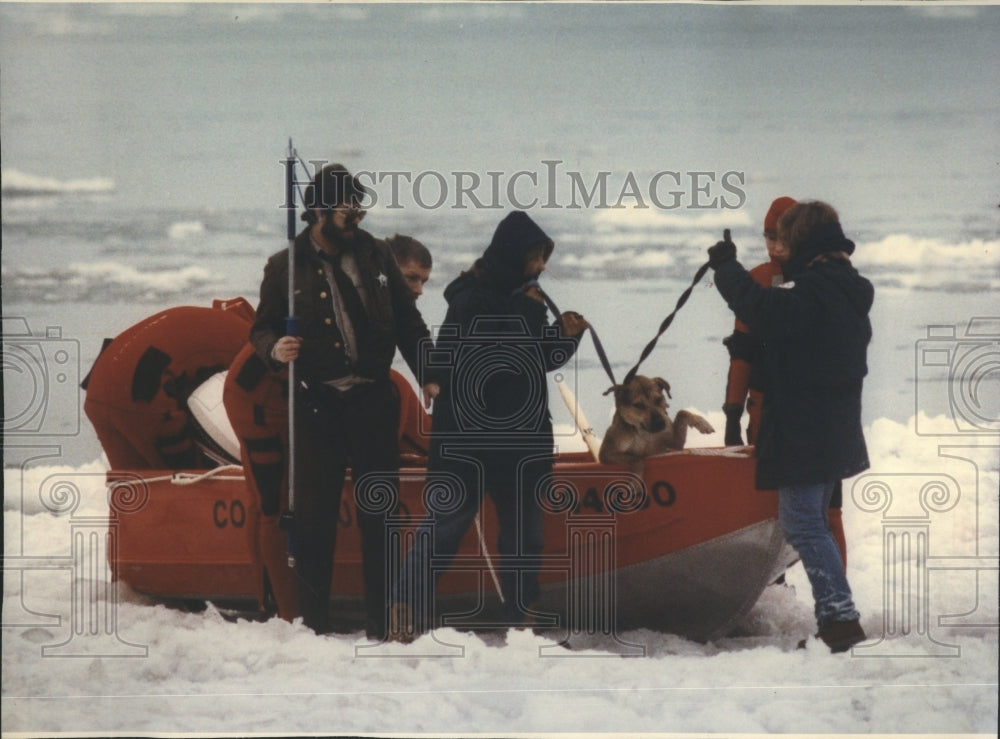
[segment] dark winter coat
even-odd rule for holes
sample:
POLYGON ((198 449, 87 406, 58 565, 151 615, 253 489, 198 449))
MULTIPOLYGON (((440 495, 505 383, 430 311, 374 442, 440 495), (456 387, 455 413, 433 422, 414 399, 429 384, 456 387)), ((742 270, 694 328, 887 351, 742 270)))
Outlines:
POLYGON ((854 244, 845 238, 838 223, 821 227, 799 247, 784 269, 787 282, 780 287, 762 288, 735 259, 716 267, 715 285, 737 317, 764 341, 764 399, 760 432, 756 444, 757 467, 756 484, 759 489, 833 481, 850 477, 868 468, 869 462, 861 425, 861 400, 863 379, 867 373, 866 351, 872 335, 869 313, 873 301, 874 287, 853 268, 846 257, 854 251, 854 244))
MULTIPOLYGON (((416 306, 409 289, 388 246, 365 231, 358 230, 354 250, 355 261, 368 297, 366 308, 368 327, 366 340, 361 344, 357 363, 352 365, 336 322, 330 287, 323 268, 310 239, 309 229, 304 229, 295 240, 295 313, 298 318, 298 332, 303 340, 296 366, 302 378, 318 381, 332 380, 352 374, 376 380, 387 379, 397 345, 416 377, 420 378, 420 341, 429 338, 429 332, 416 306)), ((270 358, 272 347, 286 332, 285 318, 288 313, 288 250, 282 250, 271 256, 265 267, 256 319, 249 336, 258 355, 275 371, 285 367, 270 358)))
POLYGON ((483 470, 488 487, 497 492, 517 486, 534 485, 540 475, 551 469, 553 457, 553 430, 548 404, 547 373, 564 365, 576 350, 578 339, 564 337, 557 326, 548 324, 545 305, 525 295, 523 270, 526 253, 542 243, 551 251, 551 241, 526 213, 518 211, 507 216, 499 225, 491 243, 474 269, 459 276, 444 291, 449 307, 431 359, 428 378, 438 382, 442 388, 434 406, 429 472, 448 471, 473 484, 478 470, 483 470), (519 466, 528 459, 534 460, 527 467, 519 466))

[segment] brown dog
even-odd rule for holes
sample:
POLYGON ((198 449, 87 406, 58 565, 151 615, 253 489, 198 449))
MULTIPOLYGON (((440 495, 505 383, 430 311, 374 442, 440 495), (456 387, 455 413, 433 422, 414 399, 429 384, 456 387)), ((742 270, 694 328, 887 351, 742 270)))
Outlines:
POLYGON ((684 448, 689 425, 704 434, 715 432, 714 428, 701 416, 681 410, 672 421, 666 410, 668 406, 664 394, 670 398, 670 386, 664 379, 636 375, 627 385, 617 385, 607 392, 614 392, 616 410, 613 420, 604 437, 599 454, 599 462, 607 464, 626 464, 635 468, 647 457, 669 451, 678 451, 684 448))

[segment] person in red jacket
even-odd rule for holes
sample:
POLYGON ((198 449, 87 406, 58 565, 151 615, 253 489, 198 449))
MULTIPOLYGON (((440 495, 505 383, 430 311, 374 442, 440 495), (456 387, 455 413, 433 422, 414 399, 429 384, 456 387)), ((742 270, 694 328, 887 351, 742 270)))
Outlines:
POLYGON ((223 401, 229 420, 240 442, 241 460, 244 469, 248 491, 256 497, 258 507, 251 512, 246 529, 249 538, 248 547, 261 576, 257 584, 257 599, 269 610, 274 607, 281 619, 291 622, 299 615, 298 594, 294 571, 288 564, 288 533, 280 528, 280 515, 288 506, 287 476, 288 412, 288 388, 287 373, 273 374, 256 353, 253 345, 247 341, 230 366, 224 384, 223 401))
MULTIPOLYGON (((743 444, 741 428, 742 413, 745 405, 748 414, 747 445, 754 445, 757 439, 763 403, 763 382, 760 358, 762 346, 745 323, 736 318, 733 335, 724 340, 730 355, 730 366, 727 381, 725 402, 723 409, 726 416, 725 445, 738 446, 743 444)), ((748 271, 757 284, 770 288, 785 283, 782 268, 789 256, 788 248, 778 238, 778 220, 798 202, 789 196, 782 196, 773 201, 764 219, 764 237, 769 260, 748 271)), ((846 540, 842 518, 842 485, 838 482, 828 510, 828 522, 845 566, 847 562, 846 540)))
POLYGON ((415 300, 422 296, 424 286, 430 277, 433 266, 432 256, 426 246, 414 238, 406 235, 395 234, 386 241, 415 300))
MULTIPOLYGON (((401 456, 427 457, 430 447, 431 419, 420 399, 405 376, 393 369, 390 374, 400 399, 399 440, 401 456)), ((385 239, 416 302, 423 293, 423 288, 430 277, 433 266, 431 253, 424 244, 410 236, 397 234, 385 239)))
MULTIPOLYGON (((762 397, 762 385, 759 366, 760 342, 752 336, 750 328, 742 321, 736 318, 734 332, 724 342, 730 354, 730 365, 723 409, 726 416, 725 445, 730 446, 742 445, 741 422, 744 404, 748 413, 747 444, 751 445, 755 443, 760 421, 760 413, 762 397)), ((748 271, 756 283, 768 288, 783 283, 782 264, 788 259, 788 249, 777 239, 777 220, 790 208, 796 204, 796 200, 786 195, 773 200, 764 220, 764 236, 769 260, 748 271)))

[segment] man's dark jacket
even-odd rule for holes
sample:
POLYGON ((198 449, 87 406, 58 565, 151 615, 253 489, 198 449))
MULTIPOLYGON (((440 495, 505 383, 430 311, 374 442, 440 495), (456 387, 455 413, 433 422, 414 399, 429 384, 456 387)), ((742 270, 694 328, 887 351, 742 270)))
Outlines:
POLYGON ((771 288, 761 288, 735 259, 716 267, 715 286, 739 319, 764 341, 764 398, 761 426, 756 445, 757 469, 756 484, 759 489, 834 481, 848 478, 868 468, 869 462, 861 424, 861 400, 863 379, 867 373, 866 355, 872 332, 868 314, 873 302, 874 288, 845 258, 854 251, 854 244, 845 238, 838 223, 821 226, 801 245, 785 266, 786 284, 771 288))
POLYGON ((471 484, 470 476, 481 470, 489 487, 509 490, 513 485, 534 487, 539 475, 551 469, 553 454, 553 429, 548 404, 547 373, 564 365, 576 350, 579 338, 565 338, 557 326, 548 324, 545 305, 524 294, 524 265, 527 252, 543 243, 549 251, 552 242, 527 214, 517 210, 502 220, 476 269, 458 276, 444 291, 449 307, 435 347, 430 376, 443 388, 435 401, 429 472, 449 470, 471 484), (458 460, 454 455, 471 458, 473 462, 458 460))
MULTIPOLYGON (((295 313, 298 318, 298 333, 303 339, 296 367, 302 378, 316 382, 331 380, 353 374, 376 380, 387 379, 397 345, 418 380, 423 376, 419 370, 420 342, 429 337, 429 332, 416 306, 409 289, 388 246, 365 231, 358 230, 352 248, 359 274, 368 296, 366 309, 368 326, 366 339, 360 344, 357 365, 352 365, 336 322, 329 284, 310 238, 309 229, 304 229, 295 240, 295 313)), ((267 365, 277 371, 285 366, 271 359, 271 350, 279 338, 285 335, 288 310, 288 250, 283 250, 271 256, 265 266, 256 318, 250 336, 256 352, 267 365)))

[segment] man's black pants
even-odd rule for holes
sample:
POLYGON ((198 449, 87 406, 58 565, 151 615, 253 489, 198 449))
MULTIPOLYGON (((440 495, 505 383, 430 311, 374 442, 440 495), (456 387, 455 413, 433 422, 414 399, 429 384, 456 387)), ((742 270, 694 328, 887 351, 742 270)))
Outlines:
POLYGON ((295 540, 300 612, 306 625, 321 634, 330 630, 329 603, 333 571, 333 558, 346 468, 350 463, 355 489, 357 520, 361 532, 367 632, 370 637, 384 639, 387 627, 386 515, 398 499, 398 495, 384 496, 386 485, 398 493, 398 448, 397 433, 399 405, 387 378, 373 383, 360 384, 344 394, 326 386, 310 391, 307 401, 299 397, 296 408, 295 540), (365 500, 364 490, 372 491, 365 500), (360 483, 375 482, 372 487, 360 483))

